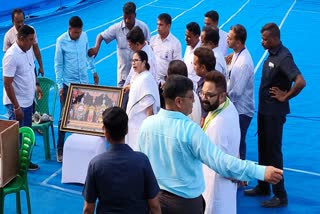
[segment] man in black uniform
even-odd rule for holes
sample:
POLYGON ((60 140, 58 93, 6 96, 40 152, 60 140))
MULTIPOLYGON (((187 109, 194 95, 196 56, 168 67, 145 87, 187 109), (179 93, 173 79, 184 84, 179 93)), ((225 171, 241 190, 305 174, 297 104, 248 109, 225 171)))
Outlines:
MULTIPOLYGON (((283 169, 282 138, 283 126, 286 120, 286 115, 290 113, 289 104, 289 100, 299 94, 301 90, 305 87, 306 83, 294 61, 292 55, 288 49, 282 45, 280 38, 280 29, 275 23, 268 23, 261 29, 262 39, 262 46, 269 51, 269 55, 264 64, 259 93, 258 126, 258 152, 260 165, 271 165, 278 168, 283 169), (294 85, 292 86, 293 81, 294 85)), ((284 185, 284 180, 281 180, 280 182, 272 186, 274 197, 267 201, 262 202, 260 206, 269 208, 286 206, 288 203, 287 194, 284 185)), ((270 185, 262 181, 258 181, 258 185, 252 189, 245 190, 245 195, 249 196, 266 195, 270 195, 270 185)))

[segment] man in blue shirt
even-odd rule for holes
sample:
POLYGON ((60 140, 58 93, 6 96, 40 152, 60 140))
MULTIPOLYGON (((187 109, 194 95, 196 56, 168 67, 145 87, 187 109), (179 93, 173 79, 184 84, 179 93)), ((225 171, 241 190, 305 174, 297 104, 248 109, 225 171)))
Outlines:
POLYGON ((283 171, 271 166, 263 166, 257 165, 250 161, 244 161, 232 156, 226 154, 215 145, 202 130, 200 126, 190 120, 186 115, 190 114, 192 110, 192 103, 194 102, 193 85, 192 80, 180 75, 170 75, 166 81, 163 94, 165 101, 166 110, 161 109, 159 114, 147 117, 140 128, 138 143, 139 141, 140 150, 145 153, 148 157, 154 170, 160 189, 160 201, 162 213, 204 213, 204 205, 202 195, 205 186, 202 168, 202 162, 223 176, 240 180, 252 180, 254 178, 272 183, 278 183, 282 178, 283 171))
POLYGON ((241 159, 246 159, 246 139, 247 131, 251 122, 252 118, 254 114, 254 67, 252 58, 248 48, 246 48, 245 44, 247 37, 247 32, 244 26, 239 24, 232 26, 227 37, 227 41, 229 48, 233 49, 234 52, 232 56, 231 63, 228 69, 226 77, 227 83, 227 90, 228 96, 232 102, 235 106, 239 114, 239 120, 241 133, 240 146, 239 150, 241 159))
POLYGON ((63 152, 63 148, 65 136, 65 132, 60 131, 61 118, 69 85, 72 83, 88 84, 88 75, 87 71, 89 68, 92 72, 95 84, 98 84, 99 79, 98 75, 94 69, 94 61, 93 57, 89 57, 88 54, 89 45, 87 36, 85 32, 82 32, 83 23, 79 16, 75 16, 69 19, 69 27, 68 31, 64 33, 57 39, 56 43, 56 47, 54 63, 55 70, 56 76, 56 81, 58 85, 59 89, 60 101, 61 108, 60 117, 58 128, 58 132, 57 155, 57 161, 62 163, 63 152))
POLYGON ((97 213, 108 213, 153 214, 159 214, 161 211, 158 197, 159 187, 147 156, 142 153, 133 151, 125 142, 125 136, 128 131, 128 117, 123 109, 119 107, 112 107, 105 110, 103 114, 104 133, 107 140, 110 144, 110 150, 97 156, 91 160, 88 169, 87 179, 83 190, 83 194, 85 201, 83 213, 88 214, 93 214, 96 200, 98 197, 97 213))

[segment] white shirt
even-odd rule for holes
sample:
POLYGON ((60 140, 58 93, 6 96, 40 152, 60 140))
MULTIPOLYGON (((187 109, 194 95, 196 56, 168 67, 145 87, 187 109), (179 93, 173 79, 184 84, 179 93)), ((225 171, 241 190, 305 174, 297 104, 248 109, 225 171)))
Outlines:
MULTIPOLYGON (((12 26, 6 33, 4 38, 3 47, 3 51, 6 52, 12 45, 17 39, 17 35, 18 31, 17 30, 15 27, 16 26, 12 26)), ((34 44, 37 44, 38 42, 36 34, 36 33, 35 31, 34 38, 34 44)), ((34 27, 33 29, 35 30, 34 27)))
POLYGON ((188 78, 192 80, 194 87, 194 91, 196 90, 197 86, 197 82, 199 81, 200 77, 197 75, 196 74, 193 63, 194 53, 195 49, 196 49, 201 46, 201 42, 199 39, 199 41, 195 47, 193 49, 191 46, 187 46, 186 50, 185 51, 184 57, 184 61, 187 67, 188 71, 188 78))
POLYGON ((249 52, 246 48, 238 53, 233 54, 233 56, 229 70, 228 69, 226 77, 227 81, 227 91, 230 99, 234 104, 239 114, 244 114, 252 118, 254 114, 254 67, 252 59, 249 52))
MULTIPOLYGON (((3 77, 13 77, 13 81, 12 85, 18 102, 20 106, 24 108, 29 107, 33 104, 34 97, 35 95, 36 83, 34 71, 35 67, 33 57, 33 52, 32 48, 25 52, 19 47, 17 43, 14 43, 6 52, 3 59, 2 63, 3 69, 3 77)), ((3 105, 11 104, 11 102, 7 95, 5 90, 3 90, 3 105)))
POLYGON ((227 67, 225 59, 221 52, 221 50, 217 47, 213 49, 212 50, 216 59, 216 63, 215 70, 219 71, 220 72, 225 76, 226 76, 227 67))
MULTIPOLYGON (((127 77, 129 73, 131 66, 131 60, 133 55, 133 51, 129 48, 128 42, 126 36, 129 31, 130 31, 125 25, 124 21, 123 20, 111 26, 101 33, 101 35, 107 44, 115 39, 116 39, 117 43, 117 51, 118 67, 117 65, 118 71, 117 78, 117 82, 120 82, 122 80, 126 80, 127 77)), ((137 19, 135 19, 135 25, 133 26, 139 26, 142 30, 144 34, 145 38, 145 40, 149 41, 150 39, 150 35, 149 30, 146 24, 143 22, 137 19)))
POLYGON ((180 41, 172 34, 170 32, 169 34, 166 38, 162 40, 159 34, 152 36, 150 41, 150 45, 154 52, 156 58, 157 66, 157 81, 163 83, 165 82, 165 77, 167 76, 167 72, 169 63, 173 60, 181 60, 182 58, 182 50, 180 41))
POLYGON ((227 32, 223 31, 224 30, 219 29, 219 37, 220 37, 218 46, 221 51, 221 54, 222 52, 223 56, 227 56, 228 55, 228 51, 227 36, 228 36, 227 32))

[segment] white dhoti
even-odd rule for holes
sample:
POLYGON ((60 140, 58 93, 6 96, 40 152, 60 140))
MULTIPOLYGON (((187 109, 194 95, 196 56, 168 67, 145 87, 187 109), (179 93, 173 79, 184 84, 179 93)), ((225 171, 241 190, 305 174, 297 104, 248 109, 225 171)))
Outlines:
MULTIPOLYGON (((205 190, 203 196, 206 202, 206 207, 205 214, 236 214, 236 204, 237 188, 237 184, 232 182, 230 179, 222 177, 214 171, 205 165, 203 165, 203 169, 205 181, 205 190)), ((234 156, 238 157, 240 140, 240 134, 239 117, 234 105, 230 102, 228 106, 211 120, 205 131, 211 140, 215 144, 226 153, 234 156)))

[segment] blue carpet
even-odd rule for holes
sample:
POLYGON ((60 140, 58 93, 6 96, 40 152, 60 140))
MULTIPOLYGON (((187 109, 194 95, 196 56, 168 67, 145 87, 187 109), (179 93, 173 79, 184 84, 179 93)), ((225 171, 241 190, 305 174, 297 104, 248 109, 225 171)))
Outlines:
MULTIPOLYGON (((232 25, 239 23, 244 25, 248 32, 247 47, 251 53, 256 68, 255 81, 255 91, 256 99, 261 77, 261 64, 265 56, 261 43, 260 29, 266 22, 275 22, 281 26, 281 38, 283 42, 291 51, 298 66, 301 70, 307 82, 307 86, 300 95, 291 101, 291 112, 284 127, 283 146, 285 173, 285 184, 288 192, 289 202, 288 207, 279 209, 264 209, 260 207, 259 202, 268 198, 262 197, 252 198, 243 196, 243 189, 238 190, 238 214, 271 213, 277 213, 281 214, 290 213, 320 213, 320 166, 320 159, 318 155, 320 150, 319 113, 320 100, 318 95, 320 76, 318 72, 320 65, 317 52, 320 48, 320 43, 316 41, 320 36, 320 4, 314 0, 277 0, 273 1, 261 0, 233 0, 227 1, 219 0, 215 1, 203 0, 174 1, 162 0, 137 0, 137 17, 147 23, 152 34, 156 34, 156 19, 159 13, 168 12, 173 17, 172 32, 180 39, 184 53, 186 45, 184 39, 185 27, 188 22, 195 21, 203 26, 203 15, 207 10, 216 9, 220 15, 219 25, 227 32, 232 25)), ((68 19, 74 15, 78 15, 84 20, 84 29, 88 35, 91 46, 95 43, 96 35, 112 24, 122 19, 122 7, 125 2, 124 0, 105 0, 54 14, 35 19, 30 19, 26 22, 36 28, 42 55, 46 77, 55 79, 53 64, 56 38, 68 29, 68 19)), ((33 161, 39 164, 41 168, 36 172, 29 173, 29 180, 33 213, 80 213, 83 205, 83 200, 81 196, 82 186, 74 184, 61 184, 61 165, 55 161, 55 150, 51 150, 52 160, 45 162, 42 139, 39 135, 33 154, 33 161)), ((100 75, 100 85, 116 86, 116 69, 117 61, 115 52, 116 42, 107 45, 103 44, 96 59, 97 69, 100 75)), ((247 159, 257 161, 257 125, 256 118, 254 118, 248 131, 247 142, 247 159)), ((15 213, 15 198, 11 195, 5 198, 5 213, 15 213)), ((0 105, 0 118, 5 118, 6 111, 4 107, 0 105)), ((5 30, 0 28, 0 41, 3 41, 5 30)), ((59 112, 59 104, 57 104, 55 123, 57 123, 59 112)), ((23 211, 27 209, 23 193, 22 194, 23 211)), ((255 186, 257 181, 250 181, 249 186, 255 186)), ((2 90, 0 90, 0 97, 2 97, 2 90)), ((3 55, 1 51, 0 55, 1 59, 3 55)))

